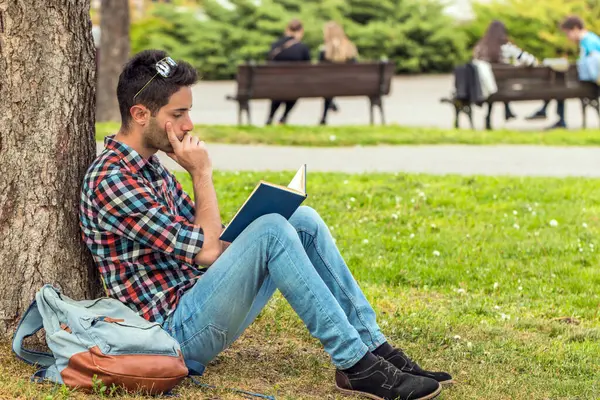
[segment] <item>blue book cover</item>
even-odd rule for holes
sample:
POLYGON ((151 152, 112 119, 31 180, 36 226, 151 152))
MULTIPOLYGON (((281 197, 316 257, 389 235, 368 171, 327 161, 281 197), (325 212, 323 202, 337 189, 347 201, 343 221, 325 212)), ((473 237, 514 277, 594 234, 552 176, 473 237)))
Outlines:
POLYGON ((227 242, 233 242, 242 231, 255 220, 264 215, 276 213, 281 215, 288 220, 306 198, 306 165, 303 165, 298 171, 293 179, 287 187, 282 186, 263 181, 260 181, 246 201, 238 211, 230 223, 221 234, 220 239, 227 242))

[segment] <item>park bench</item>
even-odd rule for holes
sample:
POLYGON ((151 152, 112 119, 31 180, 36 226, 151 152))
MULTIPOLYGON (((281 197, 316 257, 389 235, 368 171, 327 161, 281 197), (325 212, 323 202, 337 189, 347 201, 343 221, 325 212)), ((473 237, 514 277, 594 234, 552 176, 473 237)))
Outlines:
MULTIPOLYGON (((501 102, 507 102, 541 100, 557 100, 580 99, 582 107, 583 127, 586 128, 586 110, 589 105, 595 108, 600 118, 599 91, 598 86, 591 82, 585 82, 579 81, 576 66, 572 64, 566 72, 559 72, 545 66, 531 67, 518 67, 502 64, 493 64, 492 68, 498 89, 499 90, 484 101, 488 104, 488 111, 485 121, 486 129, 492 129, 491 122, 491 115, 494 103, 501 102)), ((455 109, 455 127, 459 129, 459 117, 461 112, 467 115, 472 129, 474 129, 472 113, 473 104, 467 101, 454 97, 444 98, 440 101, 450 103, 455 109)))
POLYGON ((248 125, 252 122, 249 104, 250 100, 261 99, 288 101, 303 98, 327 98, 357 96, 365 96, 369 98, 370 104, 370 123, 374 124, 374 108, 378 107, 380 112, 382 124, 386 124, 382 104, 382 96, 390 94, 391 80, 394 73, 394 64, 390 62, 372 62, 343 64, 323 63, 318 64, 293 62, 273 62, 262 64, 243 64, 238 66, 237 77, 237 94, 233 96, 227 96, 227 99, 238 102, 238 124, 242 124, 242 113, 246 112, 248 125))

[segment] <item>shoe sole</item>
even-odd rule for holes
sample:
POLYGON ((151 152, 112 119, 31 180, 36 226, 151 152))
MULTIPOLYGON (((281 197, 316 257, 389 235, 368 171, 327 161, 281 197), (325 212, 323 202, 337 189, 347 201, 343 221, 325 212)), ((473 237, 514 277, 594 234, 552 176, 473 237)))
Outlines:
MULTIPOLYGON (((336 385, 336 389, 344 394, 352 396, 358 395, 375 400, 385 400, 385 399, 369 393, 353 390, 343 389, 336 385)), ((443 386, 439 385, 438 389, 434 392, 424 397, 416 398, 410 400, 428 400, 433 399, 438 396, 442 391, 442 387, 443 386)))
POLYGON ((448 381, 443 381, 439 382, 441 385, 450 386, 455 384, 457 382, 454 380, 446 380, 448 381))
POLYGON ((534 116, 525 118, 527 121, 540 120, 545 120, 548 118, 545 116, 537 116, 533 117, 534 116))

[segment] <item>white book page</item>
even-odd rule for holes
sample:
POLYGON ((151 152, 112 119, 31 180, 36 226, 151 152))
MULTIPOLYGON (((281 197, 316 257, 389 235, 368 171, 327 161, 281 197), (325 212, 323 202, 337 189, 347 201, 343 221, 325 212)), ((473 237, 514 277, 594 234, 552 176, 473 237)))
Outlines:
POLYGON ((300 168, 288 186, 288 188, 292 189, 304 194, 306 193, 306 164, 305 164, 300 167, 300 168))

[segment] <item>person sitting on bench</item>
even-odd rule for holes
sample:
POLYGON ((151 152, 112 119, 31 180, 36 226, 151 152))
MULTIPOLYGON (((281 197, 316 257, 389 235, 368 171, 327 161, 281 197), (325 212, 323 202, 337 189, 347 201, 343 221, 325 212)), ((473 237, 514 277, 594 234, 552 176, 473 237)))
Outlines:
MULTIPOLYGON (((491 64, 507 64, 531 66, 537 64, 536 58, 532 55, 522 50, 517 46, 509 41, 507 29, 504 23, 495 19, 488 27, 485 34, 474 47, 473 54, 474 59, 488 62, 491 64)), ((510 104, 505 101, 505 120, 507 121, 517 117, 510 108, 510 104)))
MULTIPOLYGON (((334 21, 330 21, 325 24, 324 29, 324 43, 319 54, 319 62, 341 63, 356 62, 358 55, 356 47, 347 37, 342 27, 334 21)), ((337 113, 338 109, 332 98, 324 98, 323 114, 320 123, 322 125, 327 125, 327 116, 329 109, 337 113)))
MULTIPOLYGON (((304 34, 304 30, 301 21, 294 19, 288 23, 284 36, 273 43, 267 57, 269 61, 306 62, 311 61, 310 50, 305 44, 301 42, 304 34)), ((276 112, 283 102, 285 105, 285 110, 279 121, 280 124, 285 124, 290 113, 297 101, 293 100, 286 101, 272 100, 266 125, 271 125, 276 112)))
MULTIPOLYGON (((580 58, 589 56, 593 52, 600 52, 600 37, 594 33, 587 30, 582 19, 576 16, 569 16, 562 21, 561 25, 561 29, 566 35, 568 39, 579 44, 580 48, 580 58)), ((548 129, 561 128, 566 128, 565 111, 565 104, 564 100, 557 100, 557 112, 559 116, 559 120, 553 125, 548 129)), ((546 111, 550 101, 545 101, 541 109, 540 109, 527 118, 528 120, 545 119, 547 115, 546 111)))

